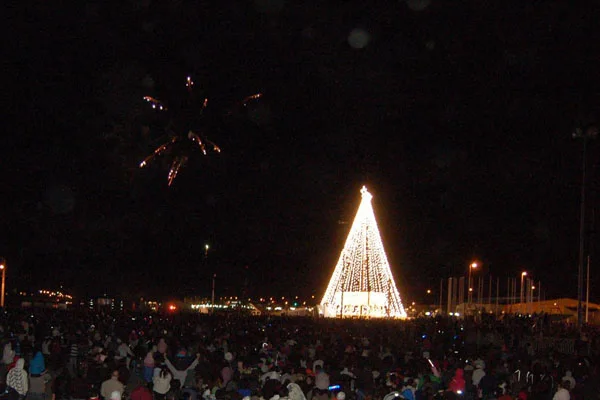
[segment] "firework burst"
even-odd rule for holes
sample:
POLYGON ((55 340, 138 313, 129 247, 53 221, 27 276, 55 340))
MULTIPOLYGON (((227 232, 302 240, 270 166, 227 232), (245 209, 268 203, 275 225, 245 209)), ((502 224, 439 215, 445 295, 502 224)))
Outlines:
MULTIPOLYGON (((169 170, 167 176, 168 186, 171 186, 180 171, 186 164, 193 153, 198 152, 205 156, 212 153, 217 154, 221 152, 221 148, 204 134, 206 127, 203 117, 208 104, 208 98, 195 96, 194 89, 194 82, 189 75, 184 83, 188 94, 186 99, 181 102, 181 107, 172 108, 166 103, 152 96, 144 96, 143 100, 149 103, 153 110, 166 113, 169 117, 166 132, 166 137, 159 146, 154 149, 152 153, 142 160, 138 167, 145 168, 162 155, 171 157, 169 170)), ((248 103, 262 98, 262 92, 241 99, 237 104, 246 107, 248 103)))

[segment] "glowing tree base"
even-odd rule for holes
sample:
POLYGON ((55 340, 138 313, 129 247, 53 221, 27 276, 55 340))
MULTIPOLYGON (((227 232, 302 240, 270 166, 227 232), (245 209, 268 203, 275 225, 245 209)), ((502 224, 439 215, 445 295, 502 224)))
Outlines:
POLYGON ((356 215, 349 234, 324 296, 320 304, 320 312, 325 317, 350 318, 406 318, 406 313, 392 275, 378 229, 371 203, 372 196, 364 186, 361 190, 362 200, 356 215))

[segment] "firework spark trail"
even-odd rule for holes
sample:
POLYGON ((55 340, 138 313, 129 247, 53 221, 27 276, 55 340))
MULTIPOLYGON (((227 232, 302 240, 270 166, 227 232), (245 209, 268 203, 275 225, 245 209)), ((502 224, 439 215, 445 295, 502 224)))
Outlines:
POLYGON ((213 151, 220 153, 221 151, 220 147, 213 142, 207 139, 205 141, 213 147, 213 151))
POLYGON ((186 80, 186 86, 189 92, 193 91, 192 90, 193 85, 194 87, 194 82, 192 80, 190 76, 188 76, 186 80))
POLYGON ((159 100, 151 96, 144 96, 143 98, 146 102, 150 103, 153 109, 157 109, 161 111, 166 111, 167 107, 159 100))
POLYGON ((188 134, 188 138, 197 143, 201 150, 204 155, 206 155, 207 154, 206 149, 206 147, 203 142, 201 138, 195 133, 191 131, 189 131, 188 134))
POLYGON ((146 166, 156 157, 160 155, 164 152, 169 148, 171 144, 175 143, 178 139, 176 136, 173 136, 168 142, 164 143, 154 150, 154 152, 143 160, 140 164, 140 168, 142 168, 146 166))
POLYGON ((168 186, 171 186, 172 183, 176 177, 181 167, 187 162, 188 158, 187 156, 180 156, 175 158, 172 164, 168 174, 168 186))
POLYGON ((261 93, 256 93, 256 94, 248 96, 241 101, 243 102, 241 102, 243 106, 246 106, 248 102, 259 99, 264 95, 261 93))

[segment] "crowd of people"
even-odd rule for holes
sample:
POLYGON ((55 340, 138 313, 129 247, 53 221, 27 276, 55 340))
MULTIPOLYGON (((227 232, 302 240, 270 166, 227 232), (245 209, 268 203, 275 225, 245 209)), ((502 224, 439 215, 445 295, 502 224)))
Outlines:
POLYGON ((3 343, 1 380, 5 386, 4 397, 11 400, 101 399, 106 400, 246 400, 250 399, 331 400, 402 399, 411 400, 458 399, 541 400, 600 399, 600 334, 592 326, 580 331, 559 322, 551 322, 544 316, 521 318, 506 316, 502 319, 465 320, 445 317, 427 318, 407 321, 256 317, 233 313, 219 315, 96 313, 87 311, 5 310, 0 316, 0 333, 3 343), (555 349, 536 347, 533 341, 549 335, 571 339, 576 343, 569 355, 555 349))

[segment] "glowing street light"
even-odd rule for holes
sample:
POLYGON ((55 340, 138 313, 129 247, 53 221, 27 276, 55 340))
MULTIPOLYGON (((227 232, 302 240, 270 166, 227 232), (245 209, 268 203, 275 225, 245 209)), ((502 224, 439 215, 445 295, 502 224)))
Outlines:
POLYGON ((525 271, 524 270, 521 274, 521 280, 520 293, 520 297, 519 312, 522 313, 522 306, 524 299, 523 300, 524 294, 524 279, 526 275, 527 277, 527 272, 525 271))
POLYGON ((470 307, 472 300, 472 294, 473 290, 472 285, 472 277, 471 279, 472 274, 472 270, 478 268, 478 263, 474 262, 473 262, 469 265, 468 276, 468 305, 470 309, 470 307))
POLYGON ((205 257, 209 256, 208 255, 208 251, 210 247, 209 244, 205 244, 205 257))
POLYGON ((431 289, 427 289, 426 293, 429 294, 433 293, 432 292, 431 289))

